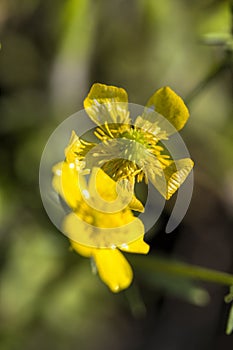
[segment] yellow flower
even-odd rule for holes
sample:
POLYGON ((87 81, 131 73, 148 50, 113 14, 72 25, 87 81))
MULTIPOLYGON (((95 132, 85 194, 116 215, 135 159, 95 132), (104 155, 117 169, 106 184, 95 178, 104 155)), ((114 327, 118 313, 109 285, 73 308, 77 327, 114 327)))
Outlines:
MULTIPOLYGON (((144 227, 141 221, 133 215, 129 208, 143 212, 143 205, 133 196, 132 198, 127 196, 128 202, 124 203, 124 191, 117 192, 117 184, 105 173, 100 169, 93 168, 87 185, 84 176, 79 173, 79 163, 76 168, 72 152, 75 150, 73 143, 75 136, 73 131, 69 146, 65 149, 66 161, 56 164, 53 169, 54 174, 53 181, 53 186, 56 191, 74 211, 65 217, 63 224, 63 231, 69 237, 72 248, 82 256, 92 258, 94 261, 99 275, 103 282, 107 284, 111 291, 116 292, 126 288, 131 284, 133 277, 133 273, 130 265, 120 251, 135 253, 147 254, 149 250, 149 246, 143 241, 144 233, 144 227)), ((132 195, 132 191, 126 193, 132 195)))
POLYGON ((159 142, 168 139, 169 135, 182 128, 185 124, 189 116, 189 112, 182 99, 173 91, 168 87, 162 88, 155 92, 146 104, 146 108, 142 116, 138 116, 133 126, 129 115, 127 94, 124 89, 100 84, 94 84, 84 102, 84 106, 88 115, 98 126, 95 131, 95 135, 103 142, 99 146, 93 143, 88 149, 84 145, 77 154, 83 160, 87 154, 85 167, 90 168, 94 166, 101 166, 104 171, 112 178, 116 181, 123 179, 128 179, 133 185, 135 177, 139 183, 144 177, 146 182, 150 181, 165 198, 169 199, 183 183, 193 167, 193 161, 189 158, 174 160, 169 155, 162 153, 164 149, 159 142))
POLYGON ((94 84, 84 102, 84 106, 88 115, 97 126, 92 133, 102 142, 89 142, 77 136, 73 130, 69 144, 65 150, 65 161, 59 163, 54 166, 53 187, 72 210, 65 218, 62 225, 63 232, 69 237, 72 248, 81 255, 93 259, 100 277, 114 293, 128 287, 132 281, 133 275, 131 268, 121 251, 146 254, 149 250, 149 246, 144 242, 144 224, 134 216, 132 211, 144 212, 143 204, 134 196, 134 189, 135 179, 139 182, 144 181, 150 181, 166 199, 170 198, 185 180, 194 165, 190 158, 174 160, 170 154, 165 154, 165 150, 162 144, 162 140, 167 140, 170 135, 184 126, 189 116, 188 110, 181 98, 168 87, 161 88, 150 98, 143 113, 136 118, 135 123, 132 122, 128 108, 128 98, 125 89, 99 84, 94 84), (86 175, 90 175, 87 182, 86 175))

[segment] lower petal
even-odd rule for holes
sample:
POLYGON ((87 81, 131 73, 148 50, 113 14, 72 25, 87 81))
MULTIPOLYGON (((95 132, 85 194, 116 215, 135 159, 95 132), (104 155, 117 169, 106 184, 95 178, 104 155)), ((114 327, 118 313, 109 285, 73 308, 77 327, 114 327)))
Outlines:
POLYGON ((118 249, 93 249, 93 255, 99 275, 103 282, 109 287, 112 292, 118 292, 122 290, 127 288, 131 284, 133 277, 133 273, 131 268, 129 264, 125 258, 118 249))
POLYGON ((92 253, 92 250, 94 250, 90 247, 82 245, 74 241, 70 240, 71 245, 72 249, 76 251, 79 254, 85 257, 91 257, 92 253))
POLYGON ((143 236, 140 237, 140 238, 135 241, 128 244, 125 244, 119 247, 120 250, 125 251, 131 253, 146 254, 149 252, 150 246, 143 240, 143 236))

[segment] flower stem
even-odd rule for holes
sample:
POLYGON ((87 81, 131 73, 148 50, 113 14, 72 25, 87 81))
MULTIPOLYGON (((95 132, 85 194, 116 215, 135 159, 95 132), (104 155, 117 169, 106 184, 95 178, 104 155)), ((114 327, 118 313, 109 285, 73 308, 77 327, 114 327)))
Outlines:
POLYGON ((133 256, 132 261, 133 265, 140 269, 147 269, 147 270, 155 273, 158 272, 162 272, 168 274, 192 279, 196 279, 226 285, 233 285, 233 275, 228 273, 222 272, 185 263, 156 256, 157 257, 148 256, 150 257, 145 258, 141 256, 133 256))

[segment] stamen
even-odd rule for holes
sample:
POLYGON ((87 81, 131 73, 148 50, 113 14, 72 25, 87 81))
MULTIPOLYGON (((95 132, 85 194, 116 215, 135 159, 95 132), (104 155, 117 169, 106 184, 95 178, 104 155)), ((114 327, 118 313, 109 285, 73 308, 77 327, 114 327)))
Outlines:
POLYGON ((106 123, 106 120, 104 124, 106 129, 111 137, 114 138, 114 137, 109 127, 107 121, 106 123))

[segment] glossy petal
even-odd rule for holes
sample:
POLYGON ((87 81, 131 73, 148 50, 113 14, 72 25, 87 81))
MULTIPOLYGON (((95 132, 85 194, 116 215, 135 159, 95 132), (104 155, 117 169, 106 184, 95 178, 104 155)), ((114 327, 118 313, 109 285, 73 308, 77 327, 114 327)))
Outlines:
POLYGON ((54 175, 52 181, 52 185, 55 191, 62 196, 63 192, 62 189, 61 178, 63 162, 59 162, 53 166, 52 171, 54 175))
POLYGON ((93 209, 86 207, 84 210, 81 205, 80 208, 74 213, 68 214, 65 218, 62 225, 62 229, 68 238, 80 244, 96 248, 106 248, 119 247, 134 241, 144 235, 144 226, 141 220, 133 216, 130 210, 123 211, 116 214, 98 212, 93 209))
POLYGON ((91 195, 95 197, 100 196, 99 201, 102 199, 113 204, 115 200, 113 211, 119 210, 125 207, 124 203, 129 203, 128 206, 129 209, 140 212, 144 212, 144 208, 142 204, 135 196, 132 192, 134 188, 127 190, 123 187, 121 182, 116 182, 109 176, 100 168, 94 168, 92 171, 92 175, 89 181, 88 189, 91 195))
POLYGON ((170 198, 182 184, 185 180, 191 171, 193 167, 194 164, 192 160, 188 158, 184 159, 181 159, 171 163, 168 167, 166 167, 164 171, 167 182, 167 188, 166 199, 170 199, 170 198))
POLYGON ((82 256, 87 257, 91 257, 92 255, 93 248, 86 246, 80 244, 76 242, 71 240, 70 242, 71 244, 72 249, 76 251, 76 252, 82 256))
POLYGON ((125 251, 131 253, 147 254, 149 252, 150 246, 143 240, 143 236, 140 237, 140 238, 135 241, 128 244, 123 245, 119 247, 120 250, 125 251))
POLYGON ((70 163, 75 162, 75 160, 77 157, 76 153, 79 153, 81 149, 81 143, 79 138, 76 134, 75 131, 72 131, 68 146, 65 149, 65 154, 67 162, 70 163))
POLYGON ((73 167, 72 163, 68 164, 67 162, 60 162, 53 167, 53 171, 54 175, 52 183, 54 188, 57 193, 61 195, 61 196, 71 208, 76 208, 77 203, 81 198, 80 185, 79 187, 80 181, 78 180, 82 177, 77 175, 78 174, 77 170, 73 167))
POLYGON ((65 150, 66 161, 69 163, 73 163, 74 164, 76 169, 80 171, 83 171, 84 167, 87 165, 85 161, 86 161, 86 155, 89 151, 97 145, 94 143, 85 141, 81 139, 76 135, 75 131, 72 131, 69 143, 65 150))
POLYGON ((89 180, 89 182, 88 186, 89 192, 94 194, 97 192, 104 200, 109 201, 113 201, 117 198, 116 183, 116 182, 109 177, 101 168, 92 168, 92 174, 89 180))
POLYGON ((128 97, 126 92, 124 89, 113 86, 109 86, 102 84, 97 83, 92 86, 90 91, 88 95, 84 101, 84 107, 87 113, 94 123, 98 125, 103 125, 106 123, 110 124, 113 123, 123 123, 127 124, 130 122, 128 108, 128 97))
POLYGON ((143 213, 144 211, 144 207, 142 203, 134 196, 133 197, 130 203, 129 204, 129 209, 132 210, 136 211, 141 212, 143 213))
MULTIPOLYGON (((174 126, 177 131, 183 128, 186 123, 189 116, 189 112, 186 106, 181 98, 172 90, 168 87, 163 87, 154 93, 147 103, 146 106, 150 109, 152 109, 160 114, 164 117, 174 126)), ((176 130, 173 130, 166 130, 170 127, 166 127, 166 124, 160 125, 164 123, 160 123, 159 126, 170 134, 176 130)), ((145 114, 145 119, 147 119, 145 114)), ((148 112, 150 115, 149 111, 148 112)))
POLYGON ((99 242, 100 238, 99 239, 98 233, 95 235, 94 229, 92 225, 93 225, 94 216, 86 211, 83 211, 81 205, 79 209, 76 213, 71 213, 67 215, 63 221, 62 226, 62 230, 68 238, 72 241, 76 242, 84 246, 93 247, 99 246, 99 242))
POLYGON ((188 158, 184 159, 182 159, 174 161, 171 161, 170 165, 163 169, 163 176, 159 176, 155 174, 155 176, 150 178, 153 184, 156 188, 162 195, 166 200, 170 199, 172 195, 176 192, 185 180, 189 174, 192 169, 194 164, 192 160, 188 158))
POLYGON ((131 268, 125 257, 121 254, 119 250, 115 249, 93 249, 93 255, 96 266, 100 277, 104 283, 108 285, 108 286, 112 292, 118 292, 122 290, 127 288, 131 284, 133 277, 133 273, 131 268))

